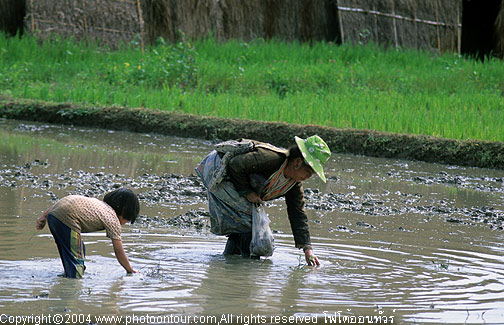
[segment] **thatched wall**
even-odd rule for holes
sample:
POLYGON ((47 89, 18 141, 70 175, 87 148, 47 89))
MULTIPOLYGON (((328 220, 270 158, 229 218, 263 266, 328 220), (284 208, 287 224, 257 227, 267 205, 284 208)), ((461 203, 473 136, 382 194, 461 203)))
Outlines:
POLYGON ((331 0, 314 0, 310 1, 290 0, 249 0, 245 1, 227 0, 145 0, 143 7, 144 17, 146 24, 146 34, 148 43, 160 36, 168 40, 177 40, 179 29, 192 38, 207 37, 211 31, 216 39, 220 40, 237 39, 248 41, 258 38, 270 38, 274 37, 291 41, 296 40, 306 41, 315 40, 324 40, 335 41, 336 33, 334 23, 335 11, 331 0))
POLYGON ((337 0, 337 6, 342 42, 365 43, 371 41, 396 47, 420 49, 439 52, 452 51, 460 51, 460 43, 462 0, 376 0, 372 1, 364 0, 337 0))
POLYGON ((142 22, 139 18, 138 2, 133 0, 26 0, 25 29, 36 34, 43 39, 49 37, 53 34, 58 34, 64 37, 73 37, 78 40, 93 41, 114 47, 121 42, 131 42, 136 36, 141 34, 142 22))
MULTIPOLYGON (((462 12, 468 3, 477 4, 475 0, 372 0, 173 0, 0 0, 0 25, 13 4, 26 3, 25 31, 36 33, 43 39, 54 33, 82 40, 96 40, 115 47, 119 42, 128 42, 137 39, 141 45, 151 43, 160 37, 173 42, 179 39, 179 30, 192 39, 208 36, 211 32, 217 40, 241 39, 247 41, 259 38, 267 39, 276 38, 292 41, 333 41, 337 43, 366 43, 371 41, 396 47, 419 49, 438 52, 452 51, 461 53, 461 42, 467 43, 462 36, 462 12)), ((504 1, 502 1, 503 10, 495 22, 495 50, 504 54, 504 1)), ((478 29, 467 29, 463 30, 477 33, 475 39, 479 39, 478 29)), ((468 25, 480 26, 477 22, 472 22, 468 25)), ((482 51, 476 47, 475 52, 482 51)))
POLYGON ((258 38, 279 38, 291 41, 335 40, 337 29, 334 24, 335 10, 332 0, 315 0, 311 1, 289 0, 250 0, 246 1, 226 0, 52 0, 27 0, 27 14, 25 20, 25 29, 33 33, 38 33, 40 37, 45 38, 54 33, 67 37, 72 36, 79 40, 98 40, 103 43, 114 46, 119 42, 128 42, 136 38, 149 44, 161 37, 169 41, 177 41, 180 35, 179 31, 192 38, 207 37, 211 32, 217 40, 240 39, 248 41, 258 38))

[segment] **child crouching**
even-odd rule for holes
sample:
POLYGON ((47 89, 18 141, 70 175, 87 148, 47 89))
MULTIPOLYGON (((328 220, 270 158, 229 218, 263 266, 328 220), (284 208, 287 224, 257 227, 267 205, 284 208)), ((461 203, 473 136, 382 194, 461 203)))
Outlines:
POLYGON ((139 213, 140 208, 138 199, 135 193, 129 189, 121 188, 106 194, 103 200, 77 195, 69 195, 59 200, 37 219, 36 229, 43 229, 47 222, 56 243, 65 271, 65 277, 72 278, 81 278, 86 268, 84 264, 85 252, 85 247, 81 237, 81 233, 93 232, 102 230, 106 230, 106 236, 112 240, 115 255, 119 263, 123 266, 127 273, 136 273, 137 271, 132 268, 124 251, 121 238, 121 226, 129 221, 133 224, 139 213))

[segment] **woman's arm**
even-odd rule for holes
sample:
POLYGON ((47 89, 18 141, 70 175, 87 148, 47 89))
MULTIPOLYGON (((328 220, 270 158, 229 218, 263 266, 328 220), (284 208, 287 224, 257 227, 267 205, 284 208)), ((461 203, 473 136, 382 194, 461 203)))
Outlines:
POLYGON ((303 248, 305 259, 308 265, 319 266, 320 263, 312 248, 307 216, 304 207, 305 203, 302 184, 298 182, 292 189, 287 192, 285 196, 287 208, 288 216, 293 234, 296 248, 303 248))
POLYGON ((127 257, 123 247, 122 240, 118 239, 112 239, 112 242, 114 250, 115 255, 118 261, 128 273, 137 273, 137 271, 132 268, 129 261, 128 257, 127 257))
POLYGON ((304 207, 305 203, 302 184, 298 183, 285 194, 285 200, 287 207, 287 212, 295 242, 295 246, 298 248, 302 248, 306 245, 310 245, 311 241, 308 223, 308 218, 304 207))

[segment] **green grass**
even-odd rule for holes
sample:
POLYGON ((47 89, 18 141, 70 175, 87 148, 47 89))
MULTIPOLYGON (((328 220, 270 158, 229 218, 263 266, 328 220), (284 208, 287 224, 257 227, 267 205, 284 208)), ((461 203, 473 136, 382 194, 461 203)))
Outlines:
POLYGON ((52 40, 41 43, 30 37, 10 38, 0 35, 0 95, 48 101, 138 107, 214 116, 321 125, 342 128, 372 129, 382 131, 431 135, 446 138, 504 141, 504 62, 496 59, 477 61, 454 54, 437 55, 406 50, 384 49, 376 45, 357 46, 323 43, 305 44, 258 40, 248 43, 233 41, 222 43, 209 39, 192 42, 184 40, 177 44, 167 44, 161 41, 143 53, 137 48, 128 45, 117 51, 105 51, 93 45, 78 44, 70 40, 52 40))

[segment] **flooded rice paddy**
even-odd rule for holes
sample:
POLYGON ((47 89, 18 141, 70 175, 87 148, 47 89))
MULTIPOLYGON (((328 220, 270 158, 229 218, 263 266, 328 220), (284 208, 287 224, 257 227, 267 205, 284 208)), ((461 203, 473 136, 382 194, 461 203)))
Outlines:
MULTIPOLYGON (((167 317, 214 316, 223 323, 288 323, 288 316, 317 317, 319 323, 357 322, 377 316, 384 322, 400 324, 431 323, 477 323, 496 324, 504 322, 504 175, 503 171, 334 154, 327 166, 328 184, 312 178, 304 184, 313 245, 323 266, 316 268, 306 266, 293 242, 283 200, 269 201, 267 209, 271 219, 277 247, 272 257, 258 261, 222 256, 226 238, 209 233, 205 192, 193 172, 195 166, 212 148, 212 141, 42 124, 0 119, 0 313, 3 320, 19 315, 102 315, 167 317), (131 187, 141 198, 141 218, 136 224, 123 226, 123 242, 133 267, 142 273, 128 277, 115 259, 111 243, 103 232, 85 234, 87 271, 82 281, 57 277, 63 270, 56 247, 47 227, 38 233, 34 228, 35 220, 54 201, 70 193, 101 197, 103 193, 120 186, 131 187)), ((138 322, 162 322, 168 318, 136 318, 138 322)), ((85 322, 100 323, 95 317, 85 322)), ((173 318, 181 323, 189 318, 173 318)))

